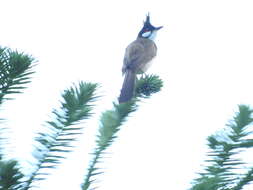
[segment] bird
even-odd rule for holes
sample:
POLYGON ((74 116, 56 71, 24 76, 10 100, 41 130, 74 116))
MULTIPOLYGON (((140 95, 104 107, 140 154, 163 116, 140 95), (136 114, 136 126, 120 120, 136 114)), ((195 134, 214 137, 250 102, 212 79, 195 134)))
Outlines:
POLYGON ((125 51, 124 59, 123 61, 122 74, 124 75, 124 79, 122 87, 119 98, 118 99, 119 103, 123 103, 127 102, 131 100, 134 94, 136 77, 137 74, 142 74, 147 71, 147 70, 150 66, 153 59, 156 56, 157 52, 157 47, 154 41, 158 30, 159 30, 164 27, 163 26, 155 27, 150 23, 150 16, 148 13, 147 15, 142 28, 138 34, 137 39, 128 45, 125 51))

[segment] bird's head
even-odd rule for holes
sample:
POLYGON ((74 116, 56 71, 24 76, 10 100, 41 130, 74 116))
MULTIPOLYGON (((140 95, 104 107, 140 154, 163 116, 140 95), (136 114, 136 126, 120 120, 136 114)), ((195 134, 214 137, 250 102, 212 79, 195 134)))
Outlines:
POLYGON ((158 27, 154 27, 150 22, 150 16, 149 13, 146 17, 146 21, 144 21, 144 23, 143 27, 140 32, 139 31, 138 37, 142 38, 146 38, 152 40, 154 40, 156 36, 157 31, 161 29, 163 26, 158 27))

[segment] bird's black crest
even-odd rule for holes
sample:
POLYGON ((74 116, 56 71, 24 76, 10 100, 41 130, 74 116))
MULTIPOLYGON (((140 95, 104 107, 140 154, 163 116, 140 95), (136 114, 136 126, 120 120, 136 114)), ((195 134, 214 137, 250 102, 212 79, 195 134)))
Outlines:
POLYGON ((148 13, 146 17, 146 21, 145 19, 143 28, 148 28, 152 30, 152 29, 156 29, 155 28, 150 22, 150 14, 148 13))
POLYGON ((163 27, 154 27, 150 22, 150 14, 148 13, 146 17, 146 21, 145 19, 143 27, 141 30, 138 35, 138 37, 142 37, 142 34, 148 31, 160 30, 159 29, 163 27))

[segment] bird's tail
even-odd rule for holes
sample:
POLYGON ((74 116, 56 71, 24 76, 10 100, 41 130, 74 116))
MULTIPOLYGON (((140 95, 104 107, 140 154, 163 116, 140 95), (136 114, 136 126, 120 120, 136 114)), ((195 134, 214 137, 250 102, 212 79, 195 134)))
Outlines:
POLYGON ((134 91, 135 81, 136 74, 133 72, 129 70, 125 73, 125 76, 123 84, 121 91, 121 93, 119 97, 119 103, 123 103, 129 101, 133 96, 134 91))

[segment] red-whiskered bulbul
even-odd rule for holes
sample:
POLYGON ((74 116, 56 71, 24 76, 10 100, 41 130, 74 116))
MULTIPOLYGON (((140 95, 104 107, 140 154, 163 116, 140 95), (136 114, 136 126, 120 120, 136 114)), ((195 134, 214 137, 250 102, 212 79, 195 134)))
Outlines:
POLYGON ((119 103, 123 103, 129 101, 133 97, 135 85, 136 75, 144 73, 149 67, 152 59, 156 56, 157 50, 156 43, 155 45, 154 40, 156 36, 157 31, 162 28, 162 26, 158 27, 154 27, 150 22, 150 17, 151 16, 147 15, 146 20, 143 27, 139 33, 138 34, 137 39, 128 45, 125 51, 125 54, 123 62, 122 72, 125 76, 123 84, 119 98, 119 103))

